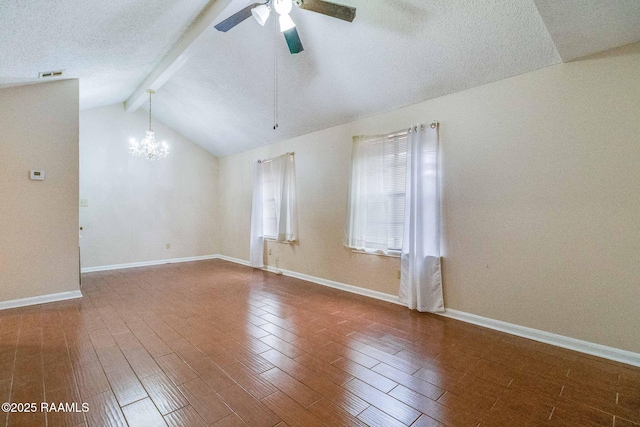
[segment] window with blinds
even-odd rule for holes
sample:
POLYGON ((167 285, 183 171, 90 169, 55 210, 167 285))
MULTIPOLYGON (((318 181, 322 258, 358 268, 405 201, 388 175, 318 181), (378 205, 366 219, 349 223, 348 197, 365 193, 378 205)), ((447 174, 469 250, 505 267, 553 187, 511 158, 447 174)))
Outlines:
POLYGON ((399 133, 386 136, 354 137, 349 200, 345 240, 347 246, 361 250, 387 253, 401 251, 403 242, 406 176, 407 168, 407 133, 399 133))
POLYGON ((276 187, 276 181, 271 161, 264 164, 263 181, 263 233, 265 238, 276 238, 277 230, 276 207, 275 195, 276 187))
POLYGON ((403 242, 404 224, 405 198, 406 174, 407 166, 406 162, 407 158, 407 134, 400 135, 402 136, 391 137, 384 141, 384 182, 386 197, 386 204, 387 214, 386 223, 388 246, 390 250, 401 251, 403 242))

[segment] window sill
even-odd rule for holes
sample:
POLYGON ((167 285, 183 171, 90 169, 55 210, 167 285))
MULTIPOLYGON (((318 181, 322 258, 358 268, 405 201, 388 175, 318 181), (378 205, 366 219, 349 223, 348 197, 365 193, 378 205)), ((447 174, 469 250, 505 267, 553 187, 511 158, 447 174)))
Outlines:
POLYGON ((393 251, 388 253, 374 252, 368 252, 363 250, 353 249, 352 248, 352 253, 356 253, 361 254, 378 256, 396 258, 401 258, 401 253, 398 251, 393 251))
POLYGON ((275 243, 286 244, 292 245, 296 243, 298 241, 294 240, 280 241, 272 237, 263 237, 264 241, 275 243))

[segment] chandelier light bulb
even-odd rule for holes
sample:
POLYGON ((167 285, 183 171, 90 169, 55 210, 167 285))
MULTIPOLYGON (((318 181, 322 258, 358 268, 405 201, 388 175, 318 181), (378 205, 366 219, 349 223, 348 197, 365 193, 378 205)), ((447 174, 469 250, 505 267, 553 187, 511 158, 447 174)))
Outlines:
POLYGON ((168 145, 164 140, 161 145, 155 138, 155 132, 149 129, 146 133, 145 138, 140 142, 134 139, 131 140, 130 151, 133 156, 145 158, 150 161, 163 160, 167 158, 169 154, 168 145))

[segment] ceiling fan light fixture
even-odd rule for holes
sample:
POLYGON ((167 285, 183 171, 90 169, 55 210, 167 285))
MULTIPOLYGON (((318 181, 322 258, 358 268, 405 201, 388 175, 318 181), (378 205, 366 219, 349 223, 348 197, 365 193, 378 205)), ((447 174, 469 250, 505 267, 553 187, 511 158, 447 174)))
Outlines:
POLYGON ((273 5, 276 11, 279 15, 287 15, 291 12, 293 4, 292 0, 274 0, 273 5))
POLYGON ((255 20, 262 26, 264 26, 269 17, 270 13, 270 9, 268 5, 267 4, 263 4, 256 7, 251 10, 251 12, 255 20))
POLYGON ((280 32, 284 32, 293 28, 295 28, 295 24, 291 17, 287 14, 288 15, 280 15, 279 18, 280 32))

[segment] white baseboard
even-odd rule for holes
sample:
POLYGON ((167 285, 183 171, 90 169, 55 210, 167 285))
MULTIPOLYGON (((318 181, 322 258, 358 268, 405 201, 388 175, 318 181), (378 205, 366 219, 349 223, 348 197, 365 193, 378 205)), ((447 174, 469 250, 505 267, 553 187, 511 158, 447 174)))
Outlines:
POLYGON ((274 273, 296 278, 310 282, 356 294, 373 298, 392 303, 399 304, 398 297, 393 295, 360 287, 338 282, 288 270, 280 269, 270 266, 266 266, 265 270, 274 273))
POLYGON ((219 254, 215 256, 217 257, 216 258, 227 261, 246 266, 250 266, 250 262, 236 258, 231 257, 224 255, 219 254))
MULTIPOLYGON (((265 266, 262 270, 277 274, 281 274, 329 287, 347 291, 348 292, 374 298, 388 302, 399 304, 398 297, 388 294, 355 286, 329 280, 293 271, 280 269, 272 266, 265 266)), ((223 255, 218 255, 219 259, 247 266, 251 266, 249 262, 244 260, 223 255)))
POLYGON ((214 259, 216 259, 220 256, 216 254, 214 255, 197 256, 180 258, 158 260, 119 264, 90 267, 81 268, 81 273, 85 273, 94 272, 141 267, 167 264, 172 263, 178 263, 214 259))
POLYGON ((640 354, 599 344, 589 342, 540 330, 488 318, 452 309, 446 309, 446 312, 441 314, 443 316, 514 335, 568 349, 583 353, 640 367, 640 354))
POLYGON ((32 297, 0 302, 0 310, 3 310, 21 307, 41 304, 72 299, 81 298, 83 294, 78 290, 70 291, 33 297, 32 297))
MULTIPOLYGON (((446 312, 436 314, 457 320, 537 341, 591 355, 627 364, 640 367, 640 353, 636 353, 552 333, 480 316, 452 309, 446 309, 446 312)), ((265 266, 264 270, 277 274, 281 274, 318 284, 373 298, 392 303, 400 304, 397 296, 312 276, 305 274, 276 268, 272 266, 265 266)), ((217 258, 247 266, 250 262, 219 254, 217 258)))

